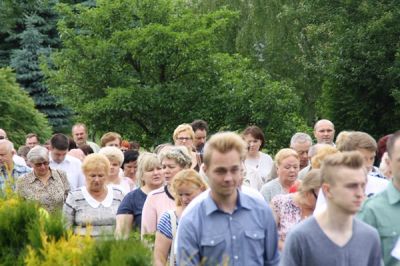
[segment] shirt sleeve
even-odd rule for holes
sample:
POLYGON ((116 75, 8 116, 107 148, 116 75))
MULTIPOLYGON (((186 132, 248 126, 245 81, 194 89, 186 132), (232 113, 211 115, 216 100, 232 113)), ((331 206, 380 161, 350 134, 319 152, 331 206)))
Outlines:
POLYGON ((130 192, 124 197, 118 209, 117 214, 129 214, 134 215, 134 203, 133 205, 134 200, 134 196, 133 192, 130 192))
POLYGON ((156 210, 153 205, 154 203, 153 196, 150 194, 147 198, 144 204, 142 214, 141 235, 155 233, 156 229, 157 221, 157 215, 156 210))
POLYGON ((171 218, 168 212, 165 212, 161 217, 159 222, 157 226, 157 231, 164 235, 168 238, 172 240, 173 238, 172 233, 171 218))
POLYGON ((75 203, 74 197, 72 193, 69 193, 67 198, 64 204, 63 209, 63 213, 66 223, 67 227, 72 227, 74 224, 75 218, 75 214, 76 210, 74 206, 75 206, 74 201, 75 203))
POLYGON ((282 254, 281 259, 280 265, 283 266, 293 266, 302 265, 301 252, 300 253, 301 244, 302 244, 298 239, 298 237, 296 233, 292 232, 293 233, 289 233, 288 237, 286 238, 285 243, 282 254))
POLYGON ((272 211, 268 208, 268 214, 267 212, 266 218, 268 222, 268 224, 265 236, 265 246, 264 248, 266 252, 265 251, 264 261, 264 265, 278 265, 279 263, 280 255, 279 257, 278 246, 278 235, 275 221, 274 220, 272 215, 272 211))
POLYGON ((199 242, 196 236, 195 232, 196 230, 190 220, 188 216, 181 217, 180 225, 178 226, 177 243, 177 265, 187 266, 191 266, 191 265, 195 266, 200 265, 200 259, 201 261, 199 242))

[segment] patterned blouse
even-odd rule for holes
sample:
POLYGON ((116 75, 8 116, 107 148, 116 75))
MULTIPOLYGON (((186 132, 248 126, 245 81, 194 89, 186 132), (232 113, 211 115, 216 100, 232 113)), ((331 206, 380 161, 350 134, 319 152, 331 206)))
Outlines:
POLYGON ((278 221, 278 225, 277 227, 279 238, 280 240, 284 241, 288 233, 292 227, 300 222, 302 214, 300 206, 297 206, 293 199, 293 194, 281 194, 274 197, 271 202, 271 206, 274 214, 278 221))
POLYGON ((19 195, 23 198, 29 200, 37 201, 43 208, 50 212, 53 212, 58 209, 61 209, 68 194, 70 190, 70 186, 65 172, 61 170, 50 169, 51 175, 46 185, 36 177, 33 171, 24 175, 20 176, 17 180, 16 185, 16 190, 19 195))

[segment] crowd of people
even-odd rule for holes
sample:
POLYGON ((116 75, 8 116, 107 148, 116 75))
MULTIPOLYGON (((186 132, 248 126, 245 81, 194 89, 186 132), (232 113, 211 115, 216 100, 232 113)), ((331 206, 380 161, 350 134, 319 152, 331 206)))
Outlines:
POLYGON ((264 152, 266 140, 263 131, 255 125, 249 126, 240 133, 218 132, 207 139, 208 127, 204 120, 179 125, 171 135, 173 142, 159 145, 152 152, 143 150, 138 143, 125 140, 116 131, 103 134, 98 144, 88 140, 88 128, 80 122, 72 127, 71 137, 58 132, 42 144, 37 134, 27 133, 25 145, 16 149, 5 131, 0 128, 0 189, 12 189, 23 199, 36 201, 42 208, 50 213, 62 211, 66 226, 76 234, 83 235, 89 234, 96 239, 109 238, 128 239, 133 231, 138 233, 154 252, 153 265, 396 265, 400 265, 400 169, 400 131, 383 137, 378 142, 365 131, 342 131, 335 137, 334 123, 323 118, 314 125, 314 139, 305 132, 294 132, 290 142, 273 156, 264 152), (148 244, 153 237, 155 244, 148 244))

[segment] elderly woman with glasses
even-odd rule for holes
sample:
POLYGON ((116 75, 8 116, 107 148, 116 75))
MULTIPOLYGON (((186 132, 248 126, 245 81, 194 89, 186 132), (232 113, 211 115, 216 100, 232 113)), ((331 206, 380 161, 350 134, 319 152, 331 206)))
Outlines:
POLYGON ((190 124, 180 124, 174 131, 173 136, 174 144, 177 146, 185 146, 187 149, 192 161, 191 168, 197 170, 195 171, 200 171, 201 160, 200 156, 197 153, 193 143, 195 135, 195 134, 190 124))
POLYGON ((53 212, 58 209, 62 209, 65 200, 70 190, 70 186, 65 172, 61 170, 51 169, 49 166, 49 156, 48 151, 45 147, 37 146, 32 148, 27 155, 27 160, 33 168, 33 171, 18 178, 16 184, 16 191, 24 199, 36 201, 46 210, 50 212, 53 212))
POLYGON ((159 155, 162 167, 162 173, 165 180, 165 185, 160 188, 149 193, 143 207, 141 230, 142 236, 146 234, 154 234, 158 223, 161 217, 164 212, 175 207, 175 203, 171 186, 173 178, 176 174, 184 169, 189 169, 191 165, 191 159, 185 147, 177 146, 159 155))
POLYGON ((307 173, 300 185, 297 192, 289 194, 281 194, 274 197, 271 202, 271 205, 277 226, 279 238, 278 246, 280 250, 283 250, 284 241, 288 233, 292 227, 313 214, 321 184, 321 179, 319 169, 314 169, 307 173))

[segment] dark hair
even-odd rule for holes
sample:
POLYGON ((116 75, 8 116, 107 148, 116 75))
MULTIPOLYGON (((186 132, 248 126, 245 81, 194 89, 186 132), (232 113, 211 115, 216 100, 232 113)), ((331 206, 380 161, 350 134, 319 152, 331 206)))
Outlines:
POLYGON ((94 153, 94 152, 90 145, 86 144, 82 145, 78 148, 82 150, 85 155, 88 155, 94 153))
POLYGON ((261 144, 259 150, 260 150, 264 147, 265 141, 265 139, 263 131, 257 126, 249 126, 243 131, 242 135, 243 137, 250 134, 250 135, 256 139, 260 140, 261 142, 261 144))
POLYGON ((197 119, 199 120, 194 120, 191 124, 191 126, 194 132, 197 130, 203 130, 208 131, 208 126, 207 122, 206 122, 203 120, 197 119))
POLYGON ((69 140, 67 136, 63 134, 59 133, 55 133, 50 140, 51 147, 55 149, 65 151, 63 150, 68 150, 69 146, 69 140))
POLYGON ((77 146, 74 140, 70 137, 68 138, 69 142, 69 146, 68 150, 75 149, 77 149, 77 146))
POLYGON ((132 162, 137 161, 137 160, 139 156, 139 152, 135 150, 128 150, 124 152, 124 160, 122 164, 122 169, 124 169, 124 165, 127 163, 128 163, 132 162))
POLYGON ((381 159, 383 155, 387 150, 387 144, 388 140, 392 135, 391 133, 380 138, 377 143, 378 147, 377 151, 377 155, 376 155, 378 160, 382 160, 381 159))
POLYGON ((389 138, 387 142, 387 149, 388 155, 391 159, 393 154, 394 145, 398 138, 400 138, 400 130, 398 131, 397 131, 389 137, 389 138))

